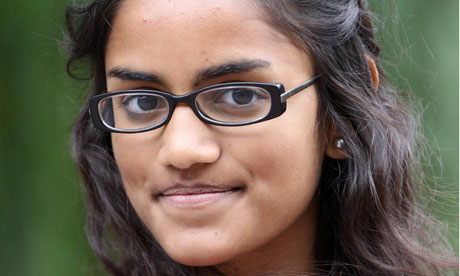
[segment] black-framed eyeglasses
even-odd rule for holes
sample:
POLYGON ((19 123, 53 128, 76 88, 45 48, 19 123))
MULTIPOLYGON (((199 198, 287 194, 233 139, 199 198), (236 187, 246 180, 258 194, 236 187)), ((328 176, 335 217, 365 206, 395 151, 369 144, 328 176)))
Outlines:
POLYGON ((90 114, 94 125, 97 129, 108 132, 127 133, 137 133, 156 129, 168 123, 172 116, 176 103, 185 103, 190 106, 198 118, 207 123, 222 126, 240 126, 252 124, 278 117, 286 111, 286 100, 314 83, 318 76, 316 76, 290 90, 285 92, 283 84, 277 83, 239 82, 223 83, 202 88, 184 95, 175 95, 160 91, 143 89, 116 91, 102 94, 91 97, 89 101, 90 114))

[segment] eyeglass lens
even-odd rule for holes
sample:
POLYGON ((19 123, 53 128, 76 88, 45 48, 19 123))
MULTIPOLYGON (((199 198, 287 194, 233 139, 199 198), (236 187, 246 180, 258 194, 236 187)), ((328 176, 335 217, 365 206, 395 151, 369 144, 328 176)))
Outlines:
MULTIPOLYGON (((264 89, 259 87, 243 86, 230 86, 211 89, 199 93, 195 99, 195 106, 203 116, 213 120, 225 123, 244 123, 254 121, 263 118, 270 112, 271 106, 271 100, 270 93, 264 89)), ((145 93, 128 93, 116 95, 103 99, 99 104, 99 112, 104 123, 112 128, 123 130, 135 130, 147 128, 162 124, 168 117, 170 107, 166 98, 160 95, 145 93)))

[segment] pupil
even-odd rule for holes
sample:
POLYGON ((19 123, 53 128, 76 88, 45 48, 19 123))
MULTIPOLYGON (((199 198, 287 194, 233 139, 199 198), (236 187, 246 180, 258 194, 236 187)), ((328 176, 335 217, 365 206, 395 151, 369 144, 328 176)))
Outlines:
POLYGON ((248 90, 237 90, 233 92, 232 96, 234 101, 238 104, 247 104, 251 101, 253 96, 253 92, 248 90))
POLYGON ((149 110, 153 109, 157 106, 158 102, 158 99, 155 98, 150 96, 142 96, 138 98, 138 103, 139 107, 143 110, 149 110))

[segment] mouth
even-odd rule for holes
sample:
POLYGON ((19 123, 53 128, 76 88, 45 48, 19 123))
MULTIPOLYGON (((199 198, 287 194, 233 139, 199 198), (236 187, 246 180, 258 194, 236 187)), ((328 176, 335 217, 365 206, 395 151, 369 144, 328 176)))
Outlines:
POLYGON ((176 185, 176 186, 166 189, 154 195, 154 200, 164 200, 169 203, 177 207, 188 208, 195 207, 199 207, 208 204, 213 203, 217 201, 242 192, 245 190, 244 186, 224 187, 203 185, 189 186, 176 185))

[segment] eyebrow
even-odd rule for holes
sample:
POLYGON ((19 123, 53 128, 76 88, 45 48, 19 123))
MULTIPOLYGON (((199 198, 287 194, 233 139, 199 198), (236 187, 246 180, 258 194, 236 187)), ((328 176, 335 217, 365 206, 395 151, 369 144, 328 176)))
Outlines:
POLYGON ((157 75, 149 72, 135 71, 131 69, 123 67, 115 67, 111 69, 110 69, 108 73, 108 76, 118 78, 124 80, 139 81, 143 81, 155 83, 163 83, 162 79, 157 75))
POLYGON ((230 62, 211 67, 204 70, 199 73, 198 74, 195 81, 195 86, 202 82, 209 80, 226 75, 231 74, 237 73, 248 72, 253 70, 270 66, 270 62, 263 60, 258 59, 254 60, 245 60, 230 62))
MULTIPOLYGON (((247 72, 260 68, 270 67, 270 62, 263 60, 258 59, 250 60, 246 60, 234 61, 225 63, 207 68, 203 70, 198 73, 195 79, 195 86, 196 86, 205 81, 217 78, 225 75, 238 73, 247 72)), ((164 85, 165 83, 162 78, 158 75, 150 72, 146 72, 133 70, 129 68, 123 67, 114 67, 108 71, 108 77, 113 77, 118 78, 123 80, 140 81, 144 81, 164 85)))

